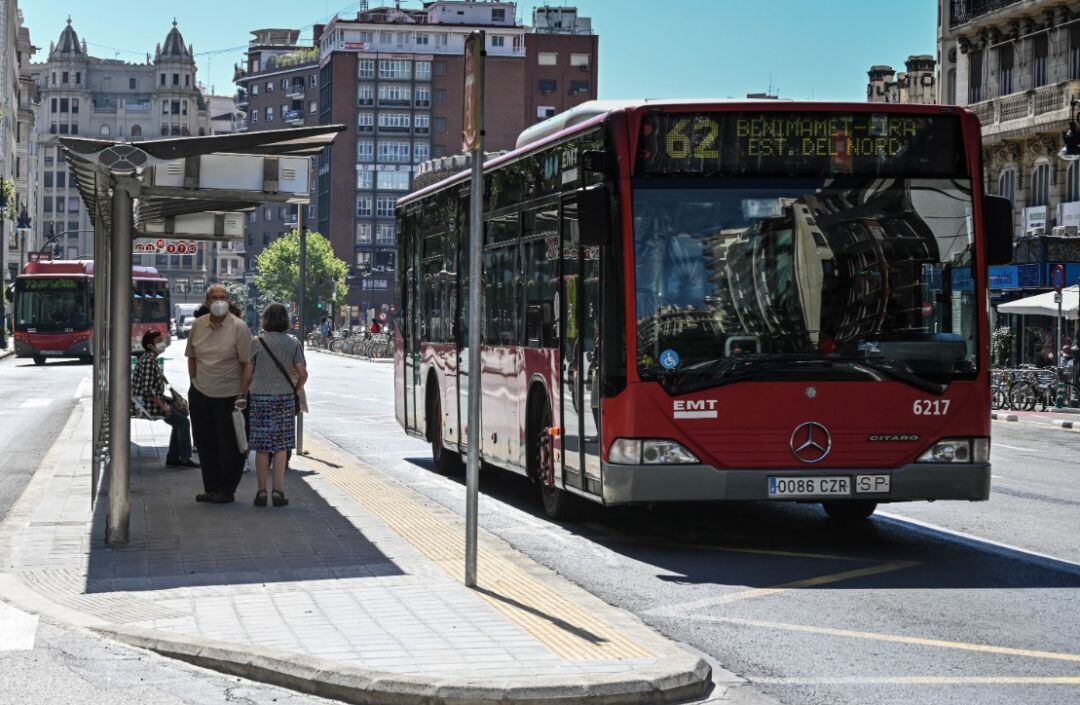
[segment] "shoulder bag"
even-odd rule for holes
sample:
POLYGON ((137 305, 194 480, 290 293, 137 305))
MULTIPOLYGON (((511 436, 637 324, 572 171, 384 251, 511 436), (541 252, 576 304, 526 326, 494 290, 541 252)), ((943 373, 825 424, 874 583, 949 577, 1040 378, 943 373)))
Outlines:
POLYGON ((264 338, 260 335, 258 337, 263 351, 267 353, 289 384, 293 391, 294 403, 294 413, 298 415, 301 411, 301 405, 297 387, 289 374, 270 349, 264 338))

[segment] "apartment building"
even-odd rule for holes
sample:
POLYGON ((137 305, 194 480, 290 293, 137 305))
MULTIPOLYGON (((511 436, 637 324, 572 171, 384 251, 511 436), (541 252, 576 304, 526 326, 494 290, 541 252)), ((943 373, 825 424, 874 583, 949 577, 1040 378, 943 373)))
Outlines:
POLYGON ((416 10, 393 7, 366 9, 349 18, 336 17, 326 25, 315 28, 319 73, 318 117, 321 124, 343 123, 349 126, 317 160, 316 228, 329 237, 338 256, 351 263, 348 304, 362 310, 390 311, 394 283, 395 203, 412 189, 416 166, 429 159, 457 154, 461 148, 465 38, 477 29, 486 31, 485 148, 492 151, 512 148, 520 131, 556 113, 596 97, 598 39, 588 18, 579 17, 574 7, 537 8, 531 27, 517 20, 516 3, 472 0, 436 0, 416 10))
POLYGON ((889 65, 873 65, 868 72, 867 102, 933 104, 937 103, 936 83, 936 59, 929 55, 910 55, 905 63, 906 70, 898 73, 889 65))
MULTIPOLYGON (((34 139, 34 156, 41 185, 34 210, 44 243, 50 243, 66 258, 93 255, 93 234, 91 222, 64 162, 58 140, 66 135, 138 140, 210 134, 209 106, 196 80, 197 71, 192 47, 186 44, 175 21, 163 40, 143 64, 90 56, 69 18, 57 41, 51 42, 46 62, 30 65, 40 104, 34 139)), ((169 280, 176 300, 201 296, 207 284, 209 259, 207 249, 201 245, 196 255, 136 254, 134 264, 156 267, 169 280)))

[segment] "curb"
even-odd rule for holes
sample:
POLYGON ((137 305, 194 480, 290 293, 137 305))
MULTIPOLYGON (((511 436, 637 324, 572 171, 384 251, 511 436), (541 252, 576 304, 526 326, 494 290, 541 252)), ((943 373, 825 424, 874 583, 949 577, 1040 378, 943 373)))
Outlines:
POLYGON ((576 705, 584 700, 601 705, 627 705, 676 703, 704 696, 711 689, 710 666, 702 659, 686 655, 687 665, 694 661, 693 668, 673 675, 670 670, 640 669, 630 674, 587 675, 576 681, 563 677, 534 676, 527 679, 431 679, 344 666, 321 659, 235 645, 228 643, 177 637, 165 638, 142 630, 93 628, 94 632, 111 639, 205 668, 318 696, 361 705, 483 705, 492 703, 522 705, 576 705))
POLYGON ((1019 422, 1028 425, 1040 426, 1046 428, 1059 428, 1063 430, 1080 430, 1080 421, 1075 421, 1068 419, 1048 419, 1045 422, 1020 418, 1017 414, 1010 414, 995 412, 991 412, 991 421, 1019 422))
POLYGON ((381 364, 393 363, 393 358, 370 358, 363 356, 343 353, 321 348, 305 348, 305 353, 309 351, 341 357, 381 364))
POLYGON ((1074 422, 1070 420, 1058 419, 1051 419, 1051 424, 1055 426, 1059 427, 1063 429, 1072 429, 1074 426, 1074 422))
POLYGON ((1015 414, 1007 414, 995 412, 991 412, 991 420, 1014 422, 1019 422, 1019 417, 1015 414))

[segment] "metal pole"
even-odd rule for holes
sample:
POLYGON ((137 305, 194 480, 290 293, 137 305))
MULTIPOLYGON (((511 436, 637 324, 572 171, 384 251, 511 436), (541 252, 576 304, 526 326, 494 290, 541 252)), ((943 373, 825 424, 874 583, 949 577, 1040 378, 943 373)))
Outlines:
POLYGON ((109 335, 110 356, 109 365, 109 392, 110 470, 106 532, 106 543, 113 545, 126 545, 129 537, 130 497, 129 475, 130 465, 130 376, 132 273, 131 229, 132 221, 132 195, 128 190, 130 177, 118 178, 113 181, 111 232, 109 247, 111 251, 111 288, 109 292, 111 315, 109 335))
MULTIPOLYGON (((481 48, 481 58, 474 69, 476 73, 476 145, 472 155, 472 178, 470 195, 469 238, 469 323, 468 336, 469 344, 468 415, 466 485, 466 528, 465 585, 473 588, 477 583, 478 485, 481 399, 481 296, 483 260, 482 253, 483 182, 484 74, 483 52, 481 48)), ((480 31, 480 46, 484 47, 485 33, 480 31)))
POLYGON ((6 255, 7 249, 5 241, 5 228, 3 208, 0 208, 0 350, 6 350, 7 344, 6 330, 7 320, 6 279, 7 270, 6 255))
MULTIPOLYGON (((307 232, 303 222, 304 204, 297 204, 297 226, 299 230, 299 283, 298 302, 300 329, 299 342, 302 349, 307 335, 305 310, 306 302, 307 262, 307 232)), ((296 433, 296 452, 301 455, 305 454, 303 440, 304 427, 303 420, 303 414, 302 410, 297 410, 296 422, 297 426, 296 433)))

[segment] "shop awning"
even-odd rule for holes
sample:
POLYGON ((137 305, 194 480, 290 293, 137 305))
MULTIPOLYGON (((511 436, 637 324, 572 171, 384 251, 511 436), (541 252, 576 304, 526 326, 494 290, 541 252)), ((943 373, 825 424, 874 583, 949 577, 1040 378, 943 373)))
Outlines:
MULTIPOLYGON (((997 305, 998 314, 1058 316, 1058 305, 1054 300, 1054 292, 1048 292, 997 305)), ((1063 289, 1061 315, 1071 320, 1077 320, 1080 307, 1080 285, 1073 286, 1063 289)))

